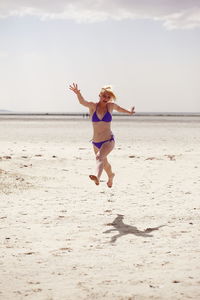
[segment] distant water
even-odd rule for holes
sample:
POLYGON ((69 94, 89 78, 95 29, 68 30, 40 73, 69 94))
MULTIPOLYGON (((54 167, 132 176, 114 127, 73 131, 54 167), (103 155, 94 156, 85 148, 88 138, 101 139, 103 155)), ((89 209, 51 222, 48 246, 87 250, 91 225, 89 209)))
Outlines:
MULTIPOLYGON (((66 113, 50 112, 51 113, 45 112, 11 112, 4 110, 0 110, 0 116, 56 116, 75 117, 89 117, 89 114, 86 112, 81 112, 77 113, 77 112, 66 113)), ((138 112, 133 116, 200 116, 200 112, 138 112)), ((131 117, 126 114, 114 113, 113 112, 113 116, 128 117, 126 116, 131 117)))
MULTIPOLYGON (((163 122, 176 122, 180 123, 184 122, 189 123, 200 123, 200 113, 186 113, 184 112, 180 113, 154 112, 148 113, 144 112, 140 112, 135 114, 131 116, 123 114, 119 114, 113 113, 113 121, 128 122, 156 122, 156 123, 163 122)), ((76 120, 85 121, 89 121, 90 117, 88 113, 81 112, 79 113, 21 113, 12 113, 0 113, 0 121, 78 121, 76 120)))

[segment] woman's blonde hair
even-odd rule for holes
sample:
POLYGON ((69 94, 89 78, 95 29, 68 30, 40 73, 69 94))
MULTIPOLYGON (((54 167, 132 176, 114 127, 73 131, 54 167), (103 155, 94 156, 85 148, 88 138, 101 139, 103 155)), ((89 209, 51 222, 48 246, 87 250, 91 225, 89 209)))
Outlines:
POLYGON ((102 88, 100 92, 100 94, 104 93, 104 92, 108 93, 111 97, 111 99, 115 101, 116 100, 116 96, 113 90, 111 85, 109 85, 102 87, 102 88))

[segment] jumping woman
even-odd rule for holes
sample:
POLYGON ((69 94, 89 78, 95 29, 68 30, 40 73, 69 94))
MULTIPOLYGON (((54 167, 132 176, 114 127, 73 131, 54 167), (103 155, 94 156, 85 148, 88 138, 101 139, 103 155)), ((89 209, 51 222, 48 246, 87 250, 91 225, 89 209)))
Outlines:
POLYGON ((107 185, 110 189, 113 183, 113 179, 115 175, 112 170, 111 166, 107 159, 108 154, 110 154, 113 149, 115 145, 114 135, 111 130, 112 113, 114 109, 115 110, 122 113, 126 113, 132 116, 135 112, 133 107, 130 111, 125 109, 114 103, 116 97, 111 87, 107 86, 102 88, 99 95, 99 103, 89 102, 84 99, 79 89, 77 84, 73 83, 69 88, 76 94, 80 104, 88 108, 90 113, 91 119, 93 126, 93 137, 92 141, 94 150, 96 156, 97 168, 96 175, 89 175, 90 179, 98 186, 100 182, 100 178, 104 169, 108 177, 107 185))

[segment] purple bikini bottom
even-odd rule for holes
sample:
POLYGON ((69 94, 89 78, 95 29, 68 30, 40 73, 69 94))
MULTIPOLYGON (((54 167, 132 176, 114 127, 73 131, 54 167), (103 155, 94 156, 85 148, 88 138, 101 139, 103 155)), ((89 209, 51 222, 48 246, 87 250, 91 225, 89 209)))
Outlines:
POLYGON ((102 145, 106 142, 110 141, 114 141, 114 136, 112 135, 110 139, 104 141, 98 142, 93 142, 92 140, 93 145, 100 149, 102 145))

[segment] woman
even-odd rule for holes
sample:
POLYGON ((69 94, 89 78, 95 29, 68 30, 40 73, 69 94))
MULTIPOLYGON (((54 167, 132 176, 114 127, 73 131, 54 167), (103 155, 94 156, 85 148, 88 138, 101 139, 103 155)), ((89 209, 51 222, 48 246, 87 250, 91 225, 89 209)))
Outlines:
POLYGON ((104 169, 108 176, 107 187, 111 188, 113 183, 113 179, 115 175, 112 170, 111 166, 107 159, 108 154, 113 150, 115 143, 114 137, 112 133, 111 128, 112 114, 113 110, 131 115, 135 113, 134 110, 134 106, 130 111, 123 108, 114 103, 116 97, 110 86, 105 87, 101 89, 99 96, 99 103, 90 102, 86 101, 83 97, 79 89, 77 84, 73 83, 69 88, 76 94, 80 104, 84 106, 89 108, 90 113, 93 126, 93 137, 92 141, 94 150, 96 157, 97 167, 97 171, 96 175, 89 175, 90 179, 93 180, 96 185, 99 185, 101 176, 104 169))

